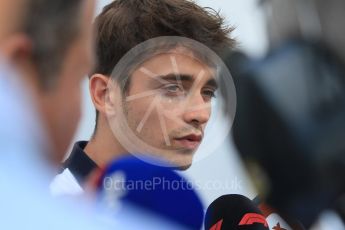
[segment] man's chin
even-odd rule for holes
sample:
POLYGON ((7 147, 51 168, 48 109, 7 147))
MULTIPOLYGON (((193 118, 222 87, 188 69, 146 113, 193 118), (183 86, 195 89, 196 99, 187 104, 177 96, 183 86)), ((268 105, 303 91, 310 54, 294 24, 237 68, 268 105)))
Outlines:
POLYGON ((192 166, 193 160, 196 150, 186 149, 181 150, 180 148, 180 152, 179 150, 177 154, 176 152, 175 165, 177 166, 176 169, 179 170, 186 170, 190 168, 192 166))
POLYGON ((161 148, 162 151, 149 154, 161 160, 166 162, 171 165, 171 168, 178 170, 186 170, 191 167, 193 161, 194 155, 196 151, 195 150, 178 148, 180 149, 165 149, 161 148))
POLYGON ((192 154, 188 156, 176 156, 176 158, 174 159, 170 159, 170 163, 174 166, 176 170, 186 170, 191 167, 193 159, 193 154, 192 154), (178 158, 179 157, 181 158, 178 158))
POLYGON ((192 164, 187 164, 189 165, 185 165, 177 167, 176 170, 184 171, 190 168, 192 164))

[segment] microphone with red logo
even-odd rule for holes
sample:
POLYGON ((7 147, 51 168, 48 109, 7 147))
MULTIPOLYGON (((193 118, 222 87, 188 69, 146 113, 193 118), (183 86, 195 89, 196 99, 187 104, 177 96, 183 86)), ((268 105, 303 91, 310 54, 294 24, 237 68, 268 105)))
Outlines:
POLYGON ((207 210, 205 220, 205 230, 265 230, 269 230, 268 224, 265 218, 259 209, 255 205, 251 200, 241 195, 233 194, 231 195, 225 195, 218 198, 210 204, 207 210))

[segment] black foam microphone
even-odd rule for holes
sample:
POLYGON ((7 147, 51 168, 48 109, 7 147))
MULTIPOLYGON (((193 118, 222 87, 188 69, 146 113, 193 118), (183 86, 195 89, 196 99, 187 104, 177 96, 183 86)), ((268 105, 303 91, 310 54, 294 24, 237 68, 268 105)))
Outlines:
POLYGON ((255 205, 251 200, 241 195, 234 194, 230 195, 225 195, 218 198, 210 204, 207 210, 205 220, 205 230, 265 230, 269 230, 267 221, 259 209, 255 205))

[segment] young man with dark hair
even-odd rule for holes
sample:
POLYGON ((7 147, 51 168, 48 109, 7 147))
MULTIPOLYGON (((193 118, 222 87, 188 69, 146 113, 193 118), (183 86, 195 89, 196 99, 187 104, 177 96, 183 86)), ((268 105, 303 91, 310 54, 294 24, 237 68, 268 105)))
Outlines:
POLYGON ((64 171, 56 177, 51 187, 54 195, 66 193, 77 194, 83 192, 83 185, 87 177, 93 169, 104 166, 113 159, 129 153, 141 153, 136 156, 149 154, 162 159, 179 168, 188 168, 191 164, 194 154, 203 138, 205 127, 211 115, 211 102, 217 88, 216 71, 212 63, 212 53, 220 54, 226 48, 233 48, 235 41, 228 36, 232 29, 224 24, 223 18, 216 12, 208 8, 203 8, 188 0, 116 0, 104 8, 103 12, 96 18, 97 38, 96 44, 97 64, 94 74, 90 76, 89 84, 91 96, 96 110, 96 126, 92 139, 88 142, 77 142, 69 158, 64 164, 64 171))

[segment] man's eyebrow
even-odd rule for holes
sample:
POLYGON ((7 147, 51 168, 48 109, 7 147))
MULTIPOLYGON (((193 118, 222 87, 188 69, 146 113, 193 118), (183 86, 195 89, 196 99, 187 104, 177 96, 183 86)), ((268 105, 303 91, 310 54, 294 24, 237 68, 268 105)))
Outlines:
POLYGON ((193 76, 188 74, 178 74, 170 73, 166 75, 163 75, 157 77, 163 80, 170 81, 179 81, 179 80, 187 82, 193 82, 194 80, 193 76))
MULTIPOLYGON (((170 81, 180 81, 178 80, 185 82, 194 82, 196 78, 191 75, 187 74, 178 74, 170 73, 170 74, 158 76, 161 80, 170 81)), ((206 82, 205 86, 209 86, 211 87, 218 88, 218 85, 215 79, 213 78, 211 79, 210 79, 206 82)))
POLYGON ((218 85, 215 79, 213 77, 212 79, 208 80, 206 84, 205 85, 205 86, 209 86, 214 88, 217 89, 218 89, 218 85))

